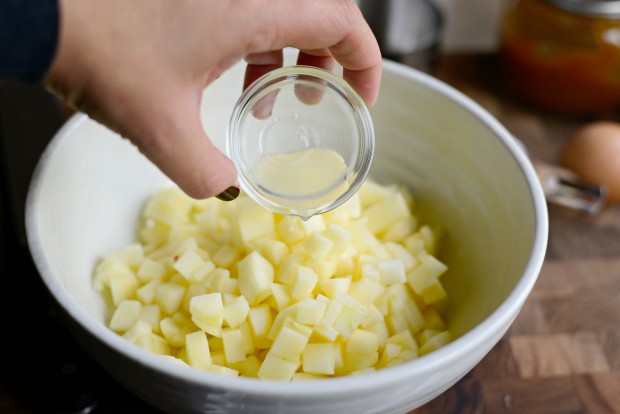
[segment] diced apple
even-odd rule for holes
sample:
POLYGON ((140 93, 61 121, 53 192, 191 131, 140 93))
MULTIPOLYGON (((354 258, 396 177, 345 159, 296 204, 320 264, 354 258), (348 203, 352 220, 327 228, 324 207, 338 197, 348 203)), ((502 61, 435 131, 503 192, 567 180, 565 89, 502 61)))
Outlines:
POLYGON ((127 267, 127 271, 122 271, 110 273, 108 278, 111 296, 115 306, 118 306, 123 300, 130 299, 135 293, 138 287, 138 281, 135 275, 127 267))
POLYGON ((190 312, 192 321, 200 328, 211 335, 217 336, 221 336, 221 331, 224 318, 224 307, 221 294, 219 293, 211 293, 193 297, 190 301, 190 312))
POLYGON ((246 355, 244 351, 243 338, 241 331, 238 329, 227 328, 222 330, 222 336, 224 351, 225 356, 228 363, 232 363, 241 361, 245 359, 246 355))
POLYGON ((312 293, 318 281, 318 276, 315 271, 311 268, 304 266, 298 265, 295 279, 291 288, 291 298, 299 301, 312 296, 312 293))
POLYGON ((246 355, 253 354, 256 349, 254 345, 253 337, 249 323, 246 321, 239 325, 237 329, 241 330, 242 338, 242 343, 244 351, 246 355))
POLYGON ((338 331, 342 338, 347 339, 351 334, 361 323, 365 316, 365 312, 360 313, 352 309, 345 306, 336 320, 333 325, 334 329, 338 331))
POLYGON ((304 221, 301 221, 301 224, 306 234, 306 236, 310 235, 315 232, 321 232, 326 229, 326 225, 324 219, 322 215, 315 215, 304 221))
POLYGON ((149 218, 171 225, 180 223, 184 223, 188 221, 188 214, 192 205, 192 200, 179 189, 175 187, 170 187, 159 192, 148 202, 143 211, 143 216, 149 218))
POLYGON ((406 329, 394 335, 393 335, 387 339, 387 344, 394 344, 398 345, 402 348, 413 352, 417 352, 418 348, 417 343, 409 331, 406 329))
MULTIPOLYGON (((338 262, 336 270, 334 274, 335 277, 340 277, 353 275, 355 271, 355 265, 356 263, 354 257, 348 257, 346 258, 341 256, 341 258, 338 262)), ((352 250, 356 250, 353 248, 352 246, 352 250)))
POLYGON ((358 372, 365 369, 370 368, 378 362, 379 357, 377 352, 370 354, 358 354, 345 352, 343 355, 344 357, 344 370, 349 373, 353 373, 358 372))
POLYGON ((229 268, 237 261, 240 254, 240 250, 236 247, 231 244, 223 244, 220 248, 213 256, 212 260, 218 267, 223 268, 229 268))
POLYGON ((271 380, 290 381, 300 364, 299 362, 293 362, 285 360, 276 356, 271 353, 268 353, 263 362, 258 372, 258 377, 262 379, 271 380))
POLYGON ((237 296, 235 299, 225 305, 223 310, 224 316, 224 321, 232 328, 236 328, 243 323, 246 319, 250 310, 250 306, 248 302, 244 296, 237 296))
POLYGON ((377 298, 382 294, 385 289, 381 283, 371 278, 363 278, 352 283, 348 291, 348 295, 360 303, 366 306, 369 306, 374 303, 377 298))
POLYGON ((306 266, 312 268, 317 274, 319 279, 323 280, 331 278, 335 273, 338 266, 338 261, 334 259, 327 258, 323 259, 319 259, 314 257, 309 257, 306 262, 306 266))
POLYGON ((268 339, 275 340, 283 326, 285 326, 286 321, 290 319, 290 320, 294 321, 296 317, 297 313, 297 304, 294 304, 283 309, 276 315, 273 321, 272 325, 268 334, 268 339))
POLYGON ((160 321, 160 329, 164 337, 170 345, 176 347, 180 347, 185 345, 185 336, 188 332, 186 327, 178 323, 171 318, 167 317, 160 321))
POLYGON ((136 290, 136 296, 143 304, 148 305, 152 304, 154 300, 157 289, 161 283, 159 280, 153 280, 141 286, 141 287, 136 290))
POLYGON ((290 250, 286 243, 279 240, 271 239, 263 239, 255 242, 258 251, 268 260, 275 266, 277 266, 290 254, 290 250))
POLYGON ((206 287, 208 293, 221 293, 226 285, 227 281, 231 279, 230 272, 228 269, 217 268, 210 273, 201 283, 206 287))
POLYGON ((138 278, 142 282, 147 282, 153 280, 161 280, 165 273, 166 273, 166 269, 164 265, 156 261, 146 258, 142 263, 137 273, 138 278))
POLYGON ((246 359, 233 363, 228 364, 230 368, 231 368, 239 372, 239 374, 245 377, 256 378, 258 377, 258 372, 260 368, 261 363, 255 355, 249 355, 246 359))
POLYGON ((352 277, 350 274, 349 276, 320 280, 318 281, 318 285, 321 292, 326 296, 333 299, 337 292, 349 293, 352 277))
POLYGON ((411 215, 409 208, 402 194, 398 193, 394 193, 383 200, 376 203, 369 207, 364 211, 364 215, 368 220, 367 227, 375 235, 384 231, 392 224, 408 217, 411 215))
POLYGON ((203 331, 197 331, 196 332, 190 333, 186 335, 186 351, 189 364, 192 367, 204 370, 208 369, 211 365, 211 360, 210 351, 206 335, 203 331))
POLYGON ((155 298, 155 303, 158 304, 163 311, 168 314, 174 314, 179 308, 185 294, 185 287, 175 283, 163 283, 156 287, 155 298))
POLYGON ((447 266, 432 255, 425 254, 421 257, 419 265, 417 266, 407 274, 407 279, 410 285, 416 292, 421 291, 430 278, 437 278, 447 271, 447 266))
POLYGON ((374 280, 378 282, 381 280, 381 276, 378 265, 375 258, 372 257, 373 261, 369 263, 364 263, 365 259, 361 256, 358 260, 358 266, 360 267, 359 278, 363 280, 363 279, 374 280))
POLYGON ((116 252, 117 256, 121 261, 134 270, 138 269, 144 260, 144 249, 140 243, 133 243, 116 252))
POLYGON ((250 308, 248 315, 248 321, 253 337, 254 344, 256 348, 264 349, 270 346, 272 341, 267 338, 273 322, 273 318, 269 306, 265 304, 262 304, 257 306, 250 308))
POLYGON ((305 373, 316 374, 333 375, 335 370, 335 365, 336 361, 335 350, 331 343, 308 343, 301 355, 302 368, 305 373))
POLYGON ((418 263, 418 259, 411 254, 404 246, 398 243, 388 242, 384 246, 392 258, 398 259, 402 261, 406 272, 407 272, 414 268, 418 263))
POLYGON ((209 276, 216 268, 215 264, 211 260, 207 260, 197 269, 189 276, 188 281, 195 283, 204 283, 205 279, 209 277, 209 276))
POLYGON ((171 355, 160 355, 160 357, 161 357, 167 361, 176 365, 185 366, 189 365, 184 361, 181 359, 171 355))
POLYGON ((387 343, 383 349, 377 365, 382 368, 386 367, 391 366, 394 362, 399 356, 403 348, 399 345, 394 343, 387 343))
POLYGON ((338 257, 349 247, 352 239, 352 235, 350 231, 339 225, 335 224, 330 224, 327 228, 323 233, 323 235, 333 242, 333 246, 329 252, 330 255, 338 257))
POLYGON ((129 341, 134 343, 142 337, 144 336, 148 336, 152 334, 152 330, 151 325, 143 321, 138 320, 129 330, 125 332, 122 336, 129 341))
POLYGON ((304 299, 298 303, 297 308, 297 312, 296 321, 302 324, 311 325, 316 325, 320 323, 323 318, 327 305, 314 299, 304 299))
POLYGON ((390 335, 389 330, 384 320, 370 325, 364 325, 364 323, 360 324, 360 327, 377 335, 378 340, 379 338, 379 343, 383 346, 386 342, 390 335))
POLYGON ((368 355, 378 352, 379 346, 379 340, 376 333, 360 329, 355 329, 347 339, 345 350, 347 353, 368 355))
POLYGON ((449 331, 443 331, 436 334, 431 337, 425 342, 422 345, 419 349, 419 355, 425 355, 446 345, 452 341, 452 336, 449 331))
POLYGON ((269 353, 287 361, 294 362, 298 362, 300 359, 303 351, 308 343, 308 337, 291 328, 284 326, 273 343, 269 353))
POLYGON ((166 242, 170 230, 170 226, 162 222, 156 222, 151 219, 145 219, 145 225, 139 230, 138 235, 140 242, 145 246, 145 250, 150 250, 160 246, 166 242))
POLYGON ((386 259, 378 261, 377 265, 379 270, 381 282, 384 286, 389 286, 394 284, 406 282, 405 268, 403 262, 398 259, 386 259))
POLYGON ((315 232, 309 235, 305 240, 303 244, 305 251, 311 256, 318 259, 322 259, 326 257, 331 251, 335 244, 335 242, 321 233, 315 232))
POLYGON ((423 318, 425 322, 424 327, 426 329, 446 330, 446 325, 443 319, 439 313, 435 308, 431 307, 427 307, 423 313, 423 318))
POLYGON ((159 306, 155 305, 147 305, 145 306, 141 306, 140 312, 138 316, 138 320, 145 322, 150 324, 154 333, 160 333, 160 329, 161 313, 159 306))
POLYGON ((240 238, 243 243, 247 244, 254 240, 265 237, 275 238, 275 225, 273 213, 246 196, 236 200, 237 208, 235 219, 236 229, 239 233, 240 238))
POLYGON ((333 343, 338 338, 339 334, 337 330, 330 326, 322 325, 324 324, 319 324, 314 327, 313 337, 318 338, 322 342, 326 342, 333 343))
POLYGON ((366 180, 363 185, 358 192, 360 199, 360 203, 362 208, 366 208, 387 198, 394 193, 394 189, 377 183, 371 180, 366 180))
POLYGON ((191 283, 186 289, 182 304, 182 308, 185 312, 189 312, 189 308, 191 299, 195 296, 199 296, 207 293, 206 289, 203 284, 197 283, 191 283))
POLYGON ((386 242, 395 242, 399 241, 404 240, 417 229, 417 220, 414 216, 410 216, 395 222, 388 226, 381 238, 386 242))
POLYGON ((408 324, 410 330, 415 333, 422 329, 426 326, 426 322, 425 318, 415 301, 410 299, 405 301, 403 306, 400 311, 400 312, 405 318, 408 324))
POLYGON ((407 329, 408 327, 408 321, 402 313, 398 313, 390 312, 386 318, 386 324, 389 330, 392 335, 407 329))
POLYGON ((151 342, 150 349, 151 352, 157 355, 168 355, 172 352, 170 346, 164 338, 154 333, 150 337, 151 342))
POLYGON ((286 216, 281 219, 277 225, 277 232, 281 240, 290 245, 300 241, 304 238, 305 234, 304 228, 302 224, 302 220, 297 217, 290 216, 286 216))
POLYGON ((295 276, 297 270, 297 266, 304 263, 303 254, 291 253, 284 258, 278 267, 277 271, 275 275, 275 279, 278 283, 287 284, 291 283, 295 276))
POLYGON ((130 329, 137 321, 139 317, 142 306, 140 302, 135 300, 123 300, 116 309, 110 321, 109 326, 112 330, 122 333, 130 329))
POLYGON ((174 264, 174 269, 176 270, 188 280, 190 279, 191 275, 199 269, 205 262, 199 254, 195 250, 191 249, 183 254, 174 264))
POLYGON ((271 290, 271 295, 268 299, 268 302, 275 310, 280 311, 287 307, 291 301, 291 297, 288 291, 287 286, 277 283, 272 283, 271 290))
POLYGON ((352 242, 358 254, 363 254, 369 251, 372 245, 376 244, 377 242, 376 238, 372 232, 368 229, 367 225, 368 219, 364 216, 357 220, 353 221, 347 225, 346 229, 351 232, 352 236, 352 242))
POLYGON ((95 268, 93 284, 114 303, 110 326, 128 340, 152 353, 167 355, 171 361, 222 375, 289 381, 305 381, 343 375, 358 375, 405 362, 443 346, 452 339, 441 314, 445 308, 446 294, 439 278, 448 268, 434 256, 440 233, 426 224, 418 228, 418 218, 412 214, 413 198, 407 190, 397 186, 383 186, 368 181, 357 194, 337 209, 304 221, 297 217, 276 215, 244 195, 233 202, 224 203, 214 199, 192 200, 175 187, 162 190, 146 203, 138 232, 142 244, 133 244, 109 254, 95 268))
POLYGON ((206 369, 206 370, 213 373, 224 376, 232 377, 236 377, 239 376, 239 372, 235 370, 225 366, 222 366, 213 364, 206 369))
POLYGON ((358 218, 361 214, 361 204, 359 194, 359 192, 355 194, 348 200, 336 209, 330 211, 323 214, 324 219, 326 223, 333 223, 345 225, 351 221, 358 218))
POLYGON ((447 298, 447 294, 441 283, 438 279, 434 278, 429 278, 426 282, 421 288, 419 295, 427 305, 435 303, 447 298))
POLYGON ((257 305, 271 294, 271 285, 274 280, 274 269, 271 263, 256 251, 254 251, 238 262, 238 269, 239 289, 251 305, 257 305))

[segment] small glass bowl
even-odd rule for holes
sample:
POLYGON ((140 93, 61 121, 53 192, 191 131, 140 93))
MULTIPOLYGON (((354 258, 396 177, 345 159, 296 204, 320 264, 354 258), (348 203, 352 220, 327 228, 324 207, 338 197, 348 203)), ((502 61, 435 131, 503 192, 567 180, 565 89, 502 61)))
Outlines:
POLYGON ((259 203, 277 213, 300 216, 304 219, 333 209, 348 200, 359 188, 369 172, 374 152, 374 131, 370 114, 364 102, 343 79, 325 70, 304 66, 289 66, 272 71, 258 79, 243 92, 234 109, 227 130, 227 152, 236 165, 241 189, 259 203))

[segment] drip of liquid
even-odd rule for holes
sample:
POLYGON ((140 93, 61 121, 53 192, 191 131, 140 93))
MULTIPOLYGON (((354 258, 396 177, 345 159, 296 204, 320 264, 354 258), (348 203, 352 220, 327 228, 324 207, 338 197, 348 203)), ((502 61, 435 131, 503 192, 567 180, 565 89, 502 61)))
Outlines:
POLYGON ((327 148, 312 148, 294 152, 273 154, 260 158, 253 171, 256 184, 260 187, 261 191, 268 196, 270 200, 289 210, 293 214, 306 220, 329 205, 345 192, 348 187, 346 174, 347 166, 342 156, 335 151, 327 148))

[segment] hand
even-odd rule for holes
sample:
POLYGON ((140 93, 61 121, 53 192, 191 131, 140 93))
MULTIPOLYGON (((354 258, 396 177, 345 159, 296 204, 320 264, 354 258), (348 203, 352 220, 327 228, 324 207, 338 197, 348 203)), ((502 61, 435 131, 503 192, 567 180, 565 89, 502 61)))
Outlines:
POLYGON ((343 66, 345 78, 369 105, 373 105, 378 93, 381 71, 381 56, 375 39, 356 5, 350 0, 61 0, 61 33, 58 51, 46 80, 47 86, 73 106, 132 141, 142 152, 189 195, 195 198, 205 198, 219 194, 236 183, 236 171, 232 162, 211 144, 203 129, 199 113, 203 89, 241 58, 247 59, 246 85, 264 73, 282 65, 282 49, 288 45, 301 50, 297 63, 330 68, 335 60, 343 66))

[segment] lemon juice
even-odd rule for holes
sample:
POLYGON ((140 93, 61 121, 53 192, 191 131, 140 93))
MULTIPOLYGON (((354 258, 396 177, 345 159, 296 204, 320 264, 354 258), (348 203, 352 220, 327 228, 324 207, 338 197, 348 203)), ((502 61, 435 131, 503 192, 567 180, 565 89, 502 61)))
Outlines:
POLYGON ((306 219, 330 204, 346 191, 348 187, 347 178, 347 165, 341 155, 332 149, 322 147, 320 148, 310 148, 294 152, 270 154, 263 157, 257 162, 253 173, 256 184, 264 191, 268 193, 276 200, 290 208, 291 213, 306 219))

